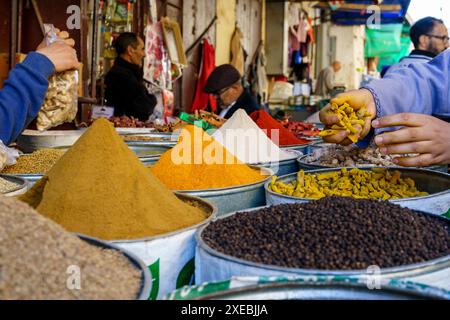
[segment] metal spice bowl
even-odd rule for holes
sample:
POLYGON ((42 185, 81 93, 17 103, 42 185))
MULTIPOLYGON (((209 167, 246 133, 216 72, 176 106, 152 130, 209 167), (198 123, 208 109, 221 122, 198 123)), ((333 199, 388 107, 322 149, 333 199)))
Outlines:
POLYGON ((134 152, 139 159, 144 165, 149 166, 154 164, 160 159, 161 155, 172 148, 172 146, 159 144, 147 145, 149 144, 134 144, 132 145, 128 145, 130 149, 134 152))
POLYGON ((3 194, 5 196, 10 196, 8 197, 17 196, 25 193, 28 189, 29 184, 27 180, 23 178, 16 175, 6 175, 0 174, 0 178, 2 178, 13 183, 17 184, 17 187, 12 190, 8 192, 3 194))
POLYGON ((49 131, 40 132, 36 130, 26 130, 18 137, 17 142, 18 147, 25 153, 31 153, 40 149, 63 147, 68 146, 72 146, 80 137, 85 131, 85 128, 80 130, 54 131, 51 130, 49 131))
POLYGON ((280 147, 281 149, 286 151, 289 150, 293 150, 303 152, 301 153, 305 155, 308 154, 311 152, 311 147, 314 143, 314 141, 308 142, 310 143, 299 145, 294 145, 282 146, 280 147))
MULTIPOLYGON (((375 275, 367 270, 327 270, 305 269, 288 268, 277 266, 258 263, 234 257, 211 248, 202 238, 202 233, 209 226, 207 225, 198 230, 196 236, 197 243, 196 254, 196 279, 199 283, 221 281, 227 280, 234 276, 271 277, 289 277, 293 276, 322 277, 334 277, 338 279, 342 279, 352 277, 366 282, 375 280, 388 281, 409 281, 450 291, 450 255, 420 263, 380 269, 380 273, 375 275)), ((417 213, 434 216, 433 218, 446 222, 450 229, 450 219, 430 213, 420 211, 416 211, 417 213)), ((240 211, 250 214, 257 214, 257 209, 240 211)), ((216 220, 228 218, 238 212, 234 212, 218 218, 216 220)))
POLYGON ((441 300, 450 299, 450 292, 442 289, 416 283, 399 281, 383 281, 378 290, 370 290, 366 283, 356 278, 336 277, 296 277, 234 277, 229 280, 217 282, 205 283, 198 286, 184 287, 166 296, 166 300, 420 300, 424 299, 435 300, 441 300))
POLYGON ((137 270, 139 270, 141 274, 141 284, 139 292, 135 300, 147 300, 150 294, 151 286, 151 278, 150 273, 148 269, 142 261, 134 254, 127 250, 121 248, 113 244, 86 236, 85 235, 77 234, 78 237, 89 244, 100 248, 105 249, 115 250, 121 252, 137 270))
POLYGON ((250 184, 219 189, 197 190, 181 190, 176 192, 181 194, 185 194, 202 198, 210 201, 218 207, 218 216, 234 211, 257 207, 265 205, 266 201, 264 191, 264 183, 269 182, 273 174, 272 170, 262 167, 249 166, 252 168, 260 170, 267 176, 267 178, 258 182, 250 184))
POLYGON ((280 176, 285 175, 296 172, 299 170, 298 165, 297 158, 303 154, 299 151, 295 150, 283 150, 285 151, 292 154, 292 158, 275 162, 271 162, 251 164, 251 165, 255 166, 262 167, 272 170, 275 174, 280 176))
POLYGON ((149 267, 151 274, 150 278, 148 282, 151 287, 150 294, 146 297, 152 300, 157 299, 172 291, 182 283, 188 284, 190 277, 194 275, 194 266, 193 264, 196 244, 195 239, 195 233, 197 229, 211 221, 217 215, 217 209, 214 204, 199 198, 181 194, 176 194, 177 197, 189 205, 199 208, 208 214, 207 218, 194 225, 167 233, 141 239, 123 240, 117 240, 111 241, 116 245, 129 251, 133 252, 149 267))
MULTIPOLYGON (((411 168, 395 167, 397 168, 387 168, 391 171, 396 170, 400 172, 402 178, 410 178, 414 180, 418 190, 429 193, 429 195, 421 197, 390 200, 390 202, 415 210, 423 210, 431 213, 440 215, 447 212, 450 208, 450 175, 448 174, 431 170, 411 168)), ((274 205, 286 203, 305 203, 313 199, 300 198, 276 193, 269 189, 270 181, 265 184, 266 200, 268 205, 274 205)), ((279 177, 277 180, 284 183, 289 183, 297 179, 297 173, 279 177)), ((329 172, 333 172, 341 170, 340 168, 330 168, 326 169, 307 171, 307 174, 316 174, 329 172)), ((374 168, 383 168, 381 167, 361 167, 360 170, 370 170, 374 168)), ((347 168, 348 171, 356 168, 347 168)))
POLYGON ((125 143, 129 146, 164 146, 171 147, 175 146, 178 140, 179 134, 152 133, 148 134, 127 134, 122 137, 144 137, 153 139, 155 140, 131 140, 129 141, 125 140, 125 143))
POLYGON ((6 175, 4 176, 14 177, 26 180, 27 182, 27 189, 31 188, 34 184, 44 176, 43 174, 15 174, 13 175, 6 175))
MULTIPOLYGON (((335 144, 320 142, 322 143, 316 143, 311 145, 309 149, 309 153, 306 154, 298 159, 300 169, 307 170, 312 170, 332 168, 338 168, 340 167, 332 167, 320 164, 315 162, 313 163, 308 162, 305 160, 308 155, 313 153, 315 150, 324 148, 335 147, 335 144)), ((419 169, 426 169, 446 173, 448 173, 449 165, 433 165, 428 167, 418 168, 419 169)), ((371 164, 365 164, 355 168, 367 167, 372 166, 371 164)), ((388 167, 398 167, 393 165, 388 167)), ((378 165, 372 165, 375 167, 380 166, 378 165)), ((406 168, 404 167, 399 167, 400 168, 406 168)))

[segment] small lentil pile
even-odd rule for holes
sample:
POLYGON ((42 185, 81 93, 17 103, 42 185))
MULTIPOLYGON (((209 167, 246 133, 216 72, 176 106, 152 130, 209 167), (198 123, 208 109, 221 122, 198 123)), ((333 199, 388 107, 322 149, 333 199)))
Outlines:
POLYGON ((358 141, 358 134, 361 132, 354 126, 358 125, 363 129, 366 120, 370 115, 364 107, 356 111, 347 103, 342 104, 340 106, 332 102, 331 105, 331 111, 337 115, 339 119, 339 123, 331 127, 331 129, 327 128, 318 134, 323 137, 334 135, 338 133, 343 130, 347 131, 349 134, 348 138, 354 143, 358 141))
POLYGON ((17 189, 18 185, 16 183, 12 182, 0 177, 0 194, 4 194, 12 191, 16 189, 17 189))
POLYGON ((353 146, 345 147, 337 145, 332 145, 315 150, 313 153, 305 157, 304 160, 307 163, 320 165, 330 167, 357 167, 373 165, 376 166, 396 166, 393 162, 393 157, 389 155, 383 155, 378 148, 370 148, 362 149, 353 146))
POLYGON ((0 300, 35 299, 64 300, 68 299, 93 300, 125 300, 136 299, 141 283, 141 274, 120 252, 102 249, 88 244, 50 220, 44 217, 27 205, 15 199, 0 196, 0 300), (70 276, 74 274, 67 272, 71 266, 78 267, 81 275, 80 290, 74 289, 69 289, 68 284, 75 284, 70 281, 70 276))
POLYGON ((392 173, 388 169, 375 168, 370 171, 366 171, 358 169, 348 170, 344 167, 340 171, 336 171, 316 174, 307 174, 302 170, 298 172, 296 181, 286 184, 277 181, 277 177, 272 177, 272 181, 269 185, 270 190, 280 194, 302 198, 313 199, 318 199, 331 196, 337 196, 352 197, 358 199, 368 198, 382 200, 386 200, 408 198, 427 196, 428 193, 418 191, 416 187, 413 179, 409 178, 402 179, 399 170, 392 173))
POLYGON ((202 238, 208 246, 222 253, 238 258, 262 264, 293 268, 329 270, 362 270, 374 265, 384 268, 400 266, 423 262, 450 255, 450 231, 448 223, 437 219, 385 201, 367 200, 356 200, 351 198, 331 197, 302 204, 285 204, 262 209, 255 212, 243 212, 211 223, 202 233, 202 238))
POLYGON ((180 134, 180 138, 176 146, 163 154, 158 162, 150 169, 154 175, 168 187, 173 190, 200 190, 224 188, 249 184, 259 182, 268 177, 261 175, 259 170, 253 169, 240 161, 211 136, 198 127, 190 125, 184 128, 180 134))
POLYGON ((126 240, 146 238, 171 232, 195 225, 205 220, 209 214, 180 200, 169 190, 144 166, 116 132, 112 124, 107 119, 99 119, 91 126, 42 179, 37 182, 25 195, 20 196, 21 200, 36 208, 38 212, 50 218, 71 232, 75 232, 105 240, 126 240))
POLYGON ((8 174, 44 174, 48 172, 53 166, 62 156, 65 152, 64 150, 50 149, 42 149, 27 155, 23 155, 19 157, 16 164, 5 168, 1 173, 8 174))

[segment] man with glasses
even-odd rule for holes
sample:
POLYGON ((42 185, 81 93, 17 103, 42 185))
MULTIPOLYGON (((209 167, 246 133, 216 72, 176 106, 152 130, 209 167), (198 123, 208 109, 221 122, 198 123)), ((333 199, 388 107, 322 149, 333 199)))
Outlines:
POLYGON ((398 64, 392 66, 387 70, 386 75, 399 69, 403 68, 415 63, 426 63, 430 61, 443 51, 447 49, 449 42, 448 31, 442 20, 431 17, 426 17, 416 22, 412 27, 410 31, 410 36, 415 48, 409 56, 402 58, 398 64))
POLYGON ((218 103, 220 110, 220 116, 226 119, 231 118, 234 113, 239 109, 244 109, 248 115, 252 113, 260 108, 248 90, 244 89, 241 76, 238 70, 230 64, 225 64, 216 68, 209 77, 203 90, 206 93, 214 95, 218 103))

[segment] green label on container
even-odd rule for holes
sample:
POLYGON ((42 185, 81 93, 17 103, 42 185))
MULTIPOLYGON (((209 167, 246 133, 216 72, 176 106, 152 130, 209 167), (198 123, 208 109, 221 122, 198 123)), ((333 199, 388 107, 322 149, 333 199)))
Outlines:
POLYGON ((148 267, 150 271, 152 278, 152 286, 150 295, 148 300, 157 300, 159 290, 160 276, 160 259, 157 260, 157 261, 148 267))
POLYGON ((218 282, 214 283, 205 283, 199 286, 191 287, 186 286, 171 293, 167 295, 167 300, 192 300, 201 297, 203 297, 209 294, 218 293, 230 289, 230 285, 231 281, 227 279, 227 281, 218 282))
POLYGON ((449 211, 445 214, 444 215, 445 217, 450 218, 450 208, 449 211))
POLYGON ((195 265, 195 258, 192 258, 182 269, 179 274, 176 283, 176 289, 182 288, 182 287, 186 286, 191 285, 194 283, 195 265))

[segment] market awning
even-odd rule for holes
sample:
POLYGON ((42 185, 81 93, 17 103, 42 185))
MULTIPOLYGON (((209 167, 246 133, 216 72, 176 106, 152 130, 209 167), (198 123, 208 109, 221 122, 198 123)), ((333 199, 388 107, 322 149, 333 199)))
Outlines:
POLYGON ((389 0, 379 1, 377 5, 377 1, 369 0, 347 0, 345 1, 333 1, 321 2, 315 7, 331 10, 331 19, 335 24, 350 25, 363 25, 367 23, 368 19, 374 15, 374 11, 369 7, 375 5, 380 9, 380 23, 384 24, 403 23, 411 0, 389 0))

